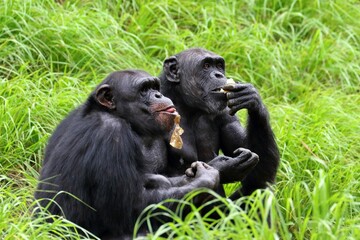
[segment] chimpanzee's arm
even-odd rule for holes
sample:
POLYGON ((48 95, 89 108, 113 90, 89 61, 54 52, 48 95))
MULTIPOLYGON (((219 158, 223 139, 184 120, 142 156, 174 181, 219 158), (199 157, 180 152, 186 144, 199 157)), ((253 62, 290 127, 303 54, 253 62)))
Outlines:
POLYGON ((189 176, 184 175, 173 177, 165 177, 164 175, 156 174, 145 174, 144 181, 144 187, 147 189, 168 189, 174 187, 181 187, 187 185, 192 181, 195 180, 192 178, 187 177, 189 176))
POLYGON ((165 176, 156 174, 146 174, 144 178, 144 182, 143 197, 147 201, 146 205, 159 202, 171 198, 176 199, 180 199, 190 192, 196 189, 201 188, 207 188, 215 190, 219 183, 219 173, 217 170, 202 162, 196 162, 192 164, 192 168, 187 170, 187 173, 182 176, 170 178, 166 178, 165 176))
POLYGON ((275 139, 273 132, 270 125, 269 119, 269 115, 264 105, 261 105, 259 111, 248 111, 249 113, 248 119, 247 128, 246 140, 248 148, 253 151, 259 155, 260 160, 258 164, 250 174, 245 178, 243 182, 242 193, 248 195, 254 191, 255 189, 268 187, 267 186, 268 183, 274 183, 276 174, 280 159, 278 148, 275 139))
POLYGON ((269 116, 265 107, 261 104, 258 111, 249 111, 248 122, 246 130, 241 126, 236 116, 223 115, 222 118, 223 125, 221 129, 221 147, 225 155, 232 156, 235 149, 241 146, 247 148, 259 156, 259 162, 249 173, 242 182, 241 194, 237 193, 231 198, 235 199, 241 195, 250 195, 255 189, 266 188, 267 184, 274 182, 279 162, 279 154, 277 146, 269 121, 269 116))

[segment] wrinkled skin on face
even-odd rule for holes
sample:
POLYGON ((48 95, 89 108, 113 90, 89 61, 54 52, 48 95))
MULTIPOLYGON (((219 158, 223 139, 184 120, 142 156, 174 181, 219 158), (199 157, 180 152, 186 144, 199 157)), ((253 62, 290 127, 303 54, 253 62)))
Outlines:
MULTIPOLYGON (((136 76, 128 73, 127 78, 131 78, 127 81, 116 81, 113 79, 125 79, 121 76, 110 78, 97 88, 96 92, 96 96, 100 104, 106 107, 117 115, 127 119, 137 132, 149 134, 164 133, 168 133, 173 129, 175 116, 178 114, 172 102, 169 98, 165 97, 159 92, 160 82, 157 77, 153 77, 144 72, 137 72, 136 76)), ((114 73, 118 75, 123 73, 114 73)))
MULTIPOLYGON (((195 108, 200 111, 204 111, 207 113, 219 113, 223 111, 227 105, 226 94, 219 92, 220 88, 226 84, 227 80, 225 76, 225 63, 222 57, 210 52, 199 49, 193 49, 193 51, 185 51, 179 54, 165 60, 164 64, 165 72, 168 81, 178 83, 174 90, 167 89, 170 91, 176 91, 176 94, 181 95, 181 98, 189 108, 195 108)), ((167 88, 167 84, 161 87, 167 88)), ((166 88, 163 92, 167 92, 166 88)))

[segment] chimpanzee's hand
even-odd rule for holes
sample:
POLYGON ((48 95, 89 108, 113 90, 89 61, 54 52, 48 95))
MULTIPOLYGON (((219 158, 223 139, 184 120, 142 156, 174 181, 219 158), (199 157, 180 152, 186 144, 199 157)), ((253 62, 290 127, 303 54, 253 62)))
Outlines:
POLYGON ((217 187, 220 181, 219 171, 216 169, 203 162, 198 161, 192 163, 190 168, 188 168, 185 172, 186 176, 190 178, 193 178, 192 183, 198 187, 203 187, 215 190, 217 187))
POLYGON ((245 148, 237 148, 234 152, 237 156, 233 158, 225 156, 219 156, 210 161, 208 164, 219 170, 220 174, 220 183, 228 183, 237 182, 243 180, 246 176, 257 164, 259 160, 258 155, 245 148))
POLYGON ((261 100, 261 98, 258 92, 255 87, 251 84, 247 83, 243 84, 244 83, 235 83, 237 84, 230 85, 226 85, 221 88, 227 92, 226 95, 228 100, 227 104, 230 109, 230 115, 233 115, 238 111, 245 108, 246 110, 247 108, 249 112, 258 112, 263 108, 263 104, 261 100))

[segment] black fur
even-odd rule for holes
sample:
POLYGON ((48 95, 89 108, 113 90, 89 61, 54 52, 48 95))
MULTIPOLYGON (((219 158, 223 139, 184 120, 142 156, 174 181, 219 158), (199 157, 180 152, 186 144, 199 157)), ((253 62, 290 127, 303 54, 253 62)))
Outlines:
POLYGON ((274 183, 279 161, 279 153, 269 121, 269 114, 256 89, 250 84, 238 83, 232 86, 226 85, 227 80, 225 76, 225 60, 220 56, 204 49, 196 48, 186 50, 164 60, 163 71, 160 76, 161 84, 161 92, 172 100, 182 117, 181 125, 184 130, 184 149, 169 151, 170 167, 168 171, 175 175, 181 173, 193 161, 203 161, 219 170, 221 183, 242 181, 241 191, 236 191, 231 198, 236 199, 243 195, 248 195, 257 189, 265 188, 270 184, 274 183), (234 114, 241 109, 248 109, 248 123, 246 128, 242 127, 238 119, 234 114), (229 92, 226 93, 219 92, 220 87, 229 92), (218 156, 221 149, 225 156, 218 156))
POLYGON ((185 170, 179 177, 169 178, 160 174, 167 166, 167 148, 164 139, 167 141, 169 133, 173 126, 174 114, 169 114, 161 110, 173 106, 171 100, 161 95, 159 91, 159 79, 151 76, 143 71, 129 70, 110 74, 95 90, 89 97, 86 102, 75 110, 61 122, 49 140, 40 176, 40 180, 35 196, 43 207, 48 207, 50 213, 63 216, 90 231, 101 238, 122 237, 131 236, 136 219, 144 208, 150 204, 158 202, 168 198, 180 198, 192 190, 201 187, 215 189, 219 181, 218 171, 202 163, 196 163, 196 176, 184 176, 185 170))

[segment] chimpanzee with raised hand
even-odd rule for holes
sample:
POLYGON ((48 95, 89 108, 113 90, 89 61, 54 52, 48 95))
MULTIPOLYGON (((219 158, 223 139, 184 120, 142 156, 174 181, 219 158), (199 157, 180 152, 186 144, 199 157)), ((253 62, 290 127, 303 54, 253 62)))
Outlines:
POLYGON ((166 59, 163 64, 163 70, 160 76, 162 93, 173 101, 182 118, 181 126, 184 130, 183 138, 184 144, 182 149, 170 149, 168 158, 170 167, 168 171, 175 175, 183 173, 190 163, 197 161, 203 161, 219 170, 221 183, 242 182, 242 187, 230 196, 231 199, 237 199, 243 195, 250 195, 254 190, 265 188, 274 182, 279 162, 279 153, 269 121, 269 113, 264 105, 258 92, 251 84, 245 83, 228 84, 225 75, 225 60, 220 56, 207 50, 199 48, 193 48, 181 52, 166 59), (235 113, 242 109, 247 109, 248 117, 246 129, 241 125, 235 113), (220 149, 224 155, 219 156, 220 149))
MULTIPOLYGON (((144 208, 150 204, 159 202, 169 198, 181 198, 190 191, 202 187, 212 189, 216 189, 219 182, 219 175, 218 171, 202 162, 195 162, 185 171, 177 177, 169 178, 161 174, 167 164, 167 147, 165 142, 174 125, 174 119, 177 113, 171 100, 163 96, 159 91, 160 80, 143 71, 135 70, 113 72, 102 82, 88 98, 86 102, 75 110, 61 122, 49 140, 35 198, 39 200, 40 205, 48 209, 51 214, 63 216, 101 238, 123 238, 131 236, 136 219, 144 208)), ((168 207, 176 207, 169 204, 168 207)))

